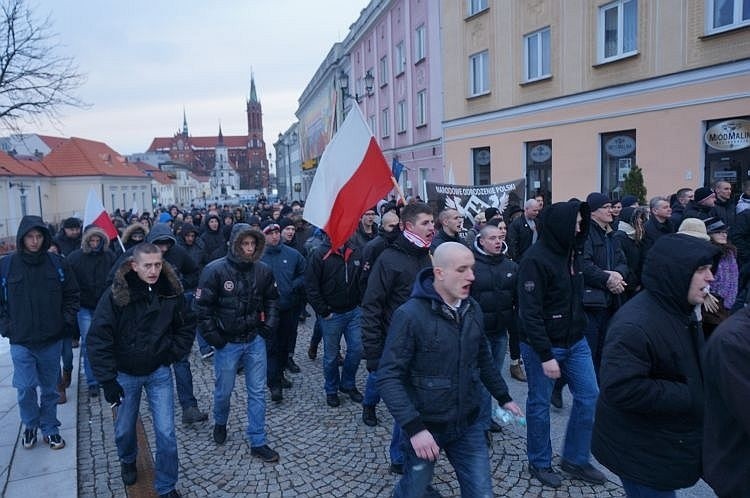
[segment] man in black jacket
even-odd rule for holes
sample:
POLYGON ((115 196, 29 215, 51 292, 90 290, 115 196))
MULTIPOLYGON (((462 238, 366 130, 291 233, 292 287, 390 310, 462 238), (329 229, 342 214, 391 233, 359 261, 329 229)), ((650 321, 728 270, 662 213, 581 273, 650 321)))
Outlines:
POLYGON ((31 449, 37 442, 37 430, 41 429, 44 440, 53 449, 61 449, 66 445, 59 433, 60 422, 57 418, 57 405, 59 397, 57 387, 60 377, 60 361, 63 338, 68 328, 73 326, 79 306, 79 289, 74 274, 63 257, 48 252, 52 239, 46 224, 37 216, 23 216, 16 237, 17 251, 0 259, 0 334, 9 339, 11 357, 13 364, 13 385, 17 390, 18 404, 21 420, 25 426, 22 442, 25 449, 31 449))
POLYGON ((247 412, 248 424, 246 434, 251 446, 251 454, 268 463, 279 461, 279 455, 267 445, 265 428, 267 365, 266 341, 275 333, 278 323, 278 291, 271 269, 260 261, 265 244, 265 236, 242 222, 232 227, 227 256, 209 263, 203 270, 195 296, 194 306, 198 313, 201 332, 208 343, 215 348, 214 365, 215 370, 214 417, 213 439, 218 445, 226 441, 226 426, 229 414, 230 398, 233 390, 238 367, 243 365, 247 394, 247 412))
POLYGON ((385 249, 391 245, 401 233, 399 226, 399 215, 394 211, 389 211, 383 214, 377 237, 367 243, 362 250, 362 269, 360 275, 360 287, 363 294, 366 289, 368 279, 375 262, 385 249))
POLYGON ((447 208, 440 212, 438 216, 439 223, 439 227, 432 240, 429 252, 434 253, 437 247, 443 243, 450 241, 460 243, 465 243, 461 237, 461 232, 463 228, 463 216, 455 209, 447 208))
POLYGON ((560 476, 551 468, 552 450, 550 436, 549 405, 554 383, 564 372, 574 397, 562 457, 562 469, 573 476, 588 482, 600 484, 606 480, 602 473, 589 464, 591 431, 598 392, 590 349, 584 335, 586 320, 582 304, 583 278, 581 251, 588 232, 590 214, 588 204, 573 201, 552 204, 545 210, 539 241, 528 250, 520 265, 518 277, 519 320, 521 334, 521 350, 525 365, 528 382, 527 415, 527 450, 530 474, 549 487, 558 487, 562 484, 560 476))
POLYGON ((721 252, 717 247, 696 238, 675 234, 660 237, 648 254, 642 274, 643 291, 627 302, 612 319, 605 343, 600 374, 601 393, 597 403, 592 444, 592 450, 598 461, 620 477, 628 496, 667 496, 664 492, 693 485, 702 475, 701 452, 704 400, 700 352, 703 346, 703 333, 695 312, 704 302, 713 278, 711 268, 721 252))
POLYGON ((82 235, 82 222, 79 218, 71 217, 63 221, 61 229, 55 238, 55 241, 58 245, 63 256, 67 256, 81 247, 82 235))
POLYGON ((673 224, 671 219, 672 213, 672 209, 667 198, 660 196, 656 196, 649 201, 650 216, 644 227, 643 250, 644 256, 653 245, 659 237, 676 232, 677 228, 673 224))
POLYGON ((422 497, 429 486, 441 448, 445 451, 456 472, 463 496, 492 496, 492 485, 487 447, 484 443, 484 425, 479 419, 483 384, 502 406, 517 416, 522 416, 521 410, 509 396, 507 387, 494 363, 484 334, 482 311, 476 301, 469 296, 473 279, 474 258, 470 250, 460 243, 444 242, 434 252, 434 267, 424 269, 418 276, 411 298, 395 311, 378 371, 378 388, 395 421, 409 437, 403 476, 395 488, 394 497, 422 497))
POLYGON ((684 213, 683 220, 687 218, 696 218, 702 220, 706 219, 712 216, 712 211, 715 206, 716 200, 716 194, 710 189, 706 187, 700 187, 694 191, 694 198, 686 205, 684 213))
POLYGON ((174 422, 173 386, 170 365, 187 354, 192 343, 195 326, 195 317, 185 303, 182 286, 174 270, 168 265, 164 265, 161 250, 153 244, 143 242, 135 248, 132 255, 117 269, 112 286, 107 289, 98 303, 87 339, 89 360, 95 377, 103 389, 106 401, 118 409, 114 424, 116 445, 121 464, 121 476, 126 487, 137 481, 136 459, 137 455, 136 426, 142 392, 145 388, 152 415, 156 442, 156 476, 154 484, 157 493, 163 497, 178 497, 175 487, 178 477, 178 458, 174 422))
POLYGON ((524 207, 523 215, 513 220, 508 227, 507 240, 510 256, 513 260, 520 263, 526 251, 537 241, 540 230, 538 226, 538 216, 541 209, 538 202, 534 199, 530 199, 525 202, 524 207))

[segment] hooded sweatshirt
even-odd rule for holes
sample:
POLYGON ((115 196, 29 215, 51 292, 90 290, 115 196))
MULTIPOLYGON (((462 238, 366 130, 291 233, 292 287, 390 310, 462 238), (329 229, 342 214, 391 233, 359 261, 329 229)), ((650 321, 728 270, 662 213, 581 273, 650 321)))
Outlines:
POLYGON ((80 297, 81 307, 92 310, 96 308, 99 299, 106 289, 107 277, 115 262, 116 258, 115 254, 107 248, 108 238, 104 230, 97 227, 91 227, 83 234, 81 248, 71 253, 67 259, 75 275, 80 288, 80 297), (89 241, 94 236, 99 236, 101 240, 98 246, 92 249, 89 245, 89 241))

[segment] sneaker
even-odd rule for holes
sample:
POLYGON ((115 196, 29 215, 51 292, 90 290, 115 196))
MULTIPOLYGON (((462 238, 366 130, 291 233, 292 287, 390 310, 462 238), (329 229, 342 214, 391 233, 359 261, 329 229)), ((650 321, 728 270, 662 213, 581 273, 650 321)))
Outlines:
POLYGON ((165 494, 161 494, 160 493, 159 498, 181 498, 182 495, 180 493, 173 489, 173 490, 165 494))
POLYGON ((90 399, 91 398, 95 398, 99 396, 99 388, 98 384, 93 386, 89 386, 88 390, 90 399))
POLYGON ((266 463, 271 463, 279 461, 279 454, 275 451, 271 449, 268 445, 262 445, 264 446, 251 447, 251 455, 256 457, 260 459, 266 463))
POLYGON ((283 399, 283 395, 282 388, 279 386, 275 386, 270 388, 271 396, 271 400, 277 403, 280 403, 283 399))
POLYGON ((121 462, 121 475, 123 482, 125 486, 130 486, 134 484, 137 480, 137 467, 135 462, 129 463, 121 462))
POLYGON ((365 425, 372 427, 377 426, 378 420, 376 414, 376 410, 374 405, 368 405, 362 404, 362 419, 365 425))
POLYGON ((287 389, 291 388, 293 383, 282 374, 281 383, 281 387, 287 389))
POLYGON ((552 396, 551 394, 550 404, 556 408, 559 409, 563 409, 562 389, 553 389, 552 396))
POLYGON ((363 395, 358 391, 356 387, 353 387, 349 389, 340 388, 339 390, 343 393, 348 394, 351 400, 352 401, 356 403, 361 403, 363 400, 363 395))
POLYGON ((34 447, 37 441, 37 433, 36 429, 25 428, 22 440, 23 448, 30 449, 34 447))
POLYGON ((216 424, 213 429, 213 437, 214 441, 218 444, 222 444, 226 441, 227 433, 226 429, 226 425, 222 425, 216 424))
POLYGON ((292 358, 288 358, 287 363, 285 369, 294 374, 300 373, 301 371, 300 367, 296 364, 292 358))
POLYGON ((215 352, 213 348, 210 349, 203 352, 201 352, 201 358, 204 360, 206 360, 212 357, 212 355, 213 357, 215 352))
POLYGON ((391 463, 389 468, 390 472, 395 474, 402 475, 403 475, 404 471, 404 464, 402 463, 391 463))
POLYGON ((340 405, 340 400, 338 395, 334 393, 335 394, 327 394, 326 397, 326 402, 329 407, 339 407, 340 405))
POLYGON ((518 364, 511 364, 509 370, 512 378, 521 382, 527 382, 527 378, 522 366, 519 362, 518 364))
POLYGON ((55 450, 59 450, 65 447, 65 442, 63 438, 58 434, 54 434, 49 436, 44 436, 43 441, 48 444, 51 449, 55 450))
POLYGON ((593 484, 604 484, 607 480, 604 474, 589 463, 582 465, 576 465, 563 460, 562 460, 560 465, 561 469, 572 477, 593 484))
POLYGON ((208 414, 200 411, 197 406, 192 406, 182 411, 182 424, 188 424, 196 422, 200 422, 204 421, 208 419, 208 414))
POLYGON ((560 487, 562 483, 560 476, 550 467, 544 468, 538 468, 530 464, 529 465, 529 471, 531 475, 542 483, 543 485, 551 487, 556 488, 560 487))

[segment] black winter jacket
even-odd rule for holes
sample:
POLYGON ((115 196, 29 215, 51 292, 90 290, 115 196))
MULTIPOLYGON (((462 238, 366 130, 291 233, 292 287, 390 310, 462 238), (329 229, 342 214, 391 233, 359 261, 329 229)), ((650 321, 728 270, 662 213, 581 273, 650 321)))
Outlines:
POLYGON ((543 363, 553 358, 551 347, 567 348, 582 340, 586 319, 582 305, 583 285, 583 276, 580 252, 586 239, 590 220, 589 204, 572 201, 552 204, 544 211, 539 240, 526 251, 520 264, 518 278, 519 320, 520 338, 532 347, 543 363), (580 232, 576 234, 576 218, 579 213, 581 217, 580 232))
POLYGON ((683 221, 687 218, 696 218, 702 220, 704 220, 712 216, 711 211, 714 208, 698 204, 696 201, 692 200, 686 205, 683 217, 683 221))
POLYGON ((17 251, 4 257, 0 263, 0 270, 8 264, 5 288, 0 288, 0 335, 8 338, 10 343, 31 347, 44 346, 63 338, 75 323, 79 304, 79 289, 74 273, 65 259, 57 254, 48 253, 52 238, 47 226, 39 216, 23 216, 18 229, 16 239, 17 251), (44 238, 41 248, 36 254, 24 251, 23 237, 33 229, 39 230, 44 238))
POLYGON ((305 285, 308 301, 316 312, 322 317, 326 317, 332 313, 344 313, 350 311, 359 306, 361 299, 359 288, 359 278, 361 267, 361 256, 359 250, 346 243, 342 252, 331 250, 330 242, 326 242, 314 250, 308 258, 308 262, 305 274, 305 285))
MULTIPOLYGON (((81 248, 82 238, 81 234, 80 236, 74 239, 69 238, 65 233, 62 227, 56 237, 54 237, 54 242, 58 245, 63 256, 67 257, 74 251, 81 248)), ((108 242, 108 238, 104 239, 108 242)))
POLYGON ((698 267, 712 263, 720 251, 707 242, 688 236, 674 234, 661 237, 648 254, 642 276, 644 290, 625 304, 612 318, 606 336, 599 375, 600 385, 592 441, 592 452, 597 460, 617 475, 660 490, 669 490, 692 486, 701 475, 701 452, 704 396, 700 355, 703 339, 700 322, 690 320, 694 309, 686 299, 693 274, 698 267))
POLYGON ((475 279, 471 287, 471 296, 478 302, 483 314, 483 329, 488 336, 497 336, 505 333, 509 330, 515 331, 517 327, 517 283, 518 265, 503 254, 495 255, 488 254, 479 247, 477 238, 474 244, 473 252, 475 259, 474 275, 475 279))
POLYGON ((627 280, 629 271, 626 259, 618 241, 614 236, 614 230, 607 233, 595 222, 591 222, 588 235, 584 244, 583 263, 584 285, 588 287, 602 289, 607 297, 609 306, 620 302, 618 298, 607 289, 607 282, 610 276, 604 270, 616 271, 627 280))
POLYGON ((477 302, 471 298, 463 301, 457 311, 451 310, 433 288, 434 278, 432 268, 425 268, 418 276, 411 298, 396 310, 377 373, 377 388, 396 422, 410 437, 425 429, 446 437, 457 436, 477 419, 482 398, 483 384, 501 405, 511 401, 507 387, 493 361, 488 342, 484 336, 481 310, 477 302))
POLYGON ((661 223, 652 215, 648 220, 644 226, 643 250, 645 255, 659 237, 676 232, 677 230, 670 219, 665 220, 665 222, 661 223))
POLYGON ((105 231, 96 227, 87 229, 83 236, 81 248, 71 253, 67 260, 75 274, 80 290, 80 306, 91 310, 95 309, 100 298, 106 289, 107 278, 117 258, 113 251, 108 249, 108 238, 105 231), (89 246, 89 241, 93 235, 99 236, 101 240, 100 246, 93 251, 89 246))
POLYGON ((738 265, 742 268, 745 265, 750 262, 750 208, 736 215, 735 225, 730 227, 731 242, 736 246, 737 250, 738 265))
POLYGON ((86 340, 88 356, 94 376, 100 384, 116 379, 117 371, 136 376, 144 376, 152 373, 162 365, 167 366, 186 356, 190 350, 195 336, 196 318, 185 302, 182 287, 173 269, 168 265, 163 265, 161 273, 156 283, 150 286, 140 279, 130 266, 130 257, 117 269, 112 286, 107 289, 98 303, 86 340))
POLYGON ((705 349, 703 361, 705 400, 703 463, 704 479, 720 497, 750 497, 750 412, 746 406, 750 397, 750 340, 750 308, 745 307, 725 321, 713 332, 705 349))
POLYGON ((279 296, 272 270, 260 260, 265 244, 265 237, 259 231, 252 229, 246 224, 235 224, 231 233, 229 251, 227 256, 211 262, 203 270, 195 293, 194 308, 198 314, 199 325, 204 339, 211 345, 217 348, 223 348, 227 342, 240 341, 250 342, 258 333, 265 338, 271 337, 278 325, 278 304, 279 296), (247 235, 256 239, 256 247, 253 257, 248 261, 240 258, 242 241, 247 235))
MULTIPOLYGON (((509 256, 515 261, 520 263, 526 252, 533 244, 533 231, 530 226, 524 215, 521 215, 509 224, 507 234, 507 241, 509 248, 509 256)), ((538 235, 541 234, 541 218, 539 215, 535 220, 535 225, 538 235)))
POLYGON ((376 261, 386 248, 392 245, 392 244, 400 234, 400 230, 398 228, 390 232, 386 232, 380 227, 378 236, 366 244, 362 251, 362 269, 360 275, 360 290, 363 296, 367 287, 367 281, 376 261))
MULTIPOLYGON (((182 228, 177 239, 177 244, 185 250, 185 251, 200 269, 201 269, 205 266, 207 257, 206 256, 204 243, 202 239, 200 238, 198 229, 192 223, 186 223, 182 228), (192 244, 188 245, 184 237, 189 233, 194 233, 195 237, 192 244)), ((195 279, 197 285, 198 274, 195 274, 195 279)), ((196 286, 187 287, 191 289, 196 286)))
POLYGON ((431 254, 435 251, 437 247, 446 242, 455 242, 466 245, 464 241, 459 234, 452 236, 446 233, 443 228, 440 228, 435 234, 429 249, 431 254))
POLYGON ((205 229, 200 237, 203 243, 207 262, 213 260, 212 256, 216 250, 221 248, 226 245, 227 240, 222 233, 222 227, 223 223, 221 219, 218 215, 213 214, 208 216, 205 221, 205 229), (217 230, 210 230, 208 223, 211 219, 216 219, 219 223, 217 230))
POLYGON ((432 266, 428 248, 418 248, 401 233, 389 248, 384 250, 372 269, 362 303, 362 317, 361 322, 363 349, 363 355, 368 364, 368 369, 373 370, 377 368, 377 363, 381 356, 393 313, 400 306, 410 297, 419 270, 432 266))

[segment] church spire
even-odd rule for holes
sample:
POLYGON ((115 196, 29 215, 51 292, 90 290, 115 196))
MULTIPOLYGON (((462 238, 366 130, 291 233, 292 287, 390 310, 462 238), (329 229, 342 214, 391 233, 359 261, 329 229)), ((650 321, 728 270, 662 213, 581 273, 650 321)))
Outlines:
POLYGON ((217 145, 219 146, 223 146, 224 144, 223 134, 222 131, 221 124, 219 124, 218 141, 217 145))
POLYGON ((255 84, 254 77, 254 75, 251 71, 251 79, 250 98, 250 102, 254 102, 257 103, 258 101, 255 84))
POLYGON ((184 108, 183 109, 183 127, 182 131, 183 135, 187 136, 188 134, 188 127, 186 119, 186 112, 184 108))

